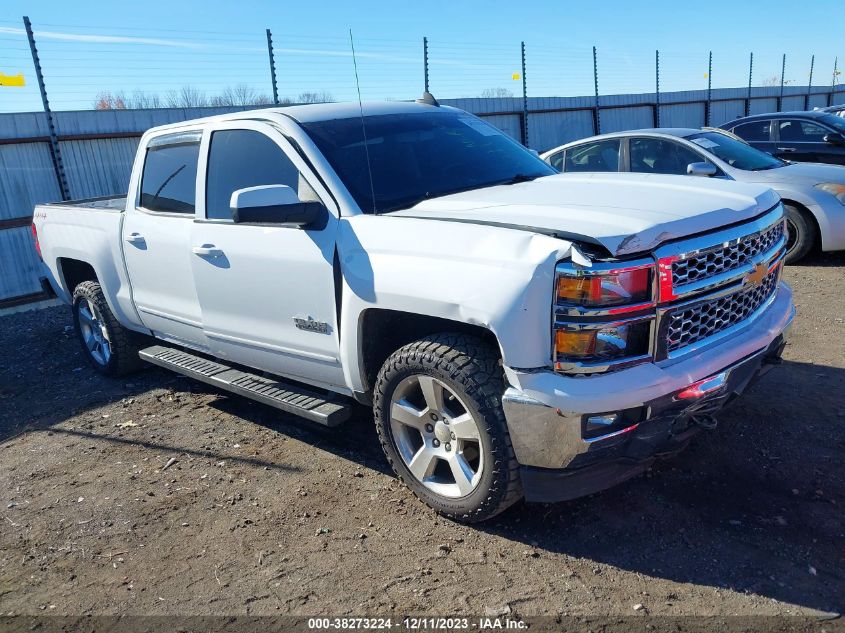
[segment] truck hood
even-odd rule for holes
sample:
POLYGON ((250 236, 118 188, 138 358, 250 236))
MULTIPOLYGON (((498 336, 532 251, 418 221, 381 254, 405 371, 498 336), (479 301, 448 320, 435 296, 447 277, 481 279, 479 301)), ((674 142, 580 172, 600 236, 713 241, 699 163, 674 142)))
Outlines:
POLYGON ((449 195, 425 201, 411 208, 391 213, 391 215, 494 225, 557 235, 564 239, 599 244, 616 256, 646 252, 663 242, 704 232, 753 218, 778 204, 779 198, 771 189, 760 185, 685 176, 617 173, 590 174, 559 174, 520 184, 496 186, 449 195))
POLYGON ((774 187, 779 184, 790 185, 788 184, 814 185, 820 183, 830 183, 845 184, 845 166, 816 163, 793 163, 775 169, 752 172, 743 172, 749 175, 742 181, 769 184, 774 187))

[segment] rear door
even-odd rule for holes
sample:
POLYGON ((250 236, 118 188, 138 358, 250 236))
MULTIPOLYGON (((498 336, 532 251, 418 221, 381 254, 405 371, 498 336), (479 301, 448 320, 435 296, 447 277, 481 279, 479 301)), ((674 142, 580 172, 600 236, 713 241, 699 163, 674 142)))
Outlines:
POLYGON ((326 386, 343 384, 339 355, 334 276, 335 241, 338 224, 338 211, 330 195, 281 133, 269 123, 234 121, 212 125, 203 146, 200 179, 204 187, 193 229, 189 256, 202 311, 202 323, 212 351, 216 356, 262 370, 326 386), (289 226, 234 223, 229 203, 235 190, 262 185, 289 185, 302 201, 322 201, 328 209, 323 225, 303 229, 289 226))
POLYGON ((134 302, 143 323, 160 338, 199 349, 208 349, 202 328, 200 307, 195 289, 190 256, 190 242, 196 204, 198 158, 202 133, 198 129, 154 137, 148 144, 140 172, 133 175, 133 182, 139 183, 129 195, 134 205, 129 205, 123 225, 123 251, 134 302))

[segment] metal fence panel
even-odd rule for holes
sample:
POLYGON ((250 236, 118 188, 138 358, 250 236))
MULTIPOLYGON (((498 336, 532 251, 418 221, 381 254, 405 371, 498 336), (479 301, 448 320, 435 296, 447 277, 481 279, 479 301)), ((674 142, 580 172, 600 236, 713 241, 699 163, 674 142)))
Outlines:
POLYGON ((720 126, 723 124, 745 115, 745 102, 741 100, 732 100, 728 101, 722 101, 711 103, 711 124, 714 126, 720 126))
POLYGON ((529 138, 532 148, 543 152, 565 143, 594 135, 593 120, 591 111, 580 111, 539 113, 529 115, 529 138))
POLYGON ((688 103, 686 104, 679 104, 661 105, 660 110, 660 123, 661 127, 688 127, 697 128, 703 126, 705 122, 705 109, 706 107, 704 103, 688 103))
POLYGON ((39 273, 41 269, 41 263, 34 249, 31 231, 28 226, 0 231, 0 298, 17 297, 36 293, 41 290, 39 283, 39 273))
POLYGON ((517 141, 521 141, 521 123, 520 116, 516 114, 509 114, 507 115, 481 115, 481 118, 502 131, 517 141))
POLYGON ((122 194, 127 192, 131 169, 139 139, 135 138, 120 138, 72 141, 62 141, 60 145, 72 198, 86 198, 122 194))
POLYGON ((45 142, 14 145, 0 145, 0 220, 6 220, 25 217, 32 214, 33 207, 40 203, 60 200, 61 196, 57 183, 48 144, 45 142))
POLYGON ((777 98, 755 98, 751 100, 749 111, 751 115, 758 114, 762 114, 777 111, 777 98))
POLYGON ((637 106, 624 108, 604 109, 601 112, 601 131, 605 133, 635 129, 648 128, 653 127, 653 111, 651 107, 647 106, 637 106))

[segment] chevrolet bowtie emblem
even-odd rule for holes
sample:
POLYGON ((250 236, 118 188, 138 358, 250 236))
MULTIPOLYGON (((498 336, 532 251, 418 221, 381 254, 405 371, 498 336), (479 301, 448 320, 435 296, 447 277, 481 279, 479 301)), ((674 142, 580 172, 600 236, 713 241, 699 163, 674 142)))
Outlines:
POLYGON ((761 263, 756 264, 743 280, 743 283, 746 288, 755 288, 761 284, 766 277, 768 272, 768 268, 765 263, 761 262, 761 263))

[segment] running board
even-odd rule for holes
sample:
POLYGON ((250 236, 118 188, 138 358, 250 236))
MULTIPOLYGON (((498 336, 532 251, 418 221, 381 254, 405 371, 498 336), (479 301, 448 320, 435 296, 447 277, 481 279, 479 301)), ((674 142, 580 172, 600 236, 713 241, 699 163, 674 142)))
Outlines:
POLYGON ((139 355, 142 360, 173 371, 222 389, 251 399, 329 427, 334 427, 348 419, 351 413, 351 405, 330 400, 305 387, 272 379, 238 370, 214 361, 203 358, 177 349, 157 345, 140 350, 139 355))

